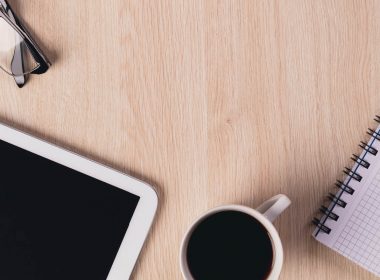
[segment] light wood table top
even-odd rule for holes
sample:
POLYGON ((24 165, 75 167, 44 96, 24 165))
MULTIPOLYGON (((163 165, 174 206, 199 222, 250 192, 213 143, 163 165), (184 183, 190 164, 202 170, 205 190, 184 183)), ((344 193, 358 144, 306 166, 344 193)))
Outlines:
POLYGON ((31 77, 29 82, 22 90, 18 89, 11 78, 4 74, 0 74, 0 119, 152 183, 160 193, 160 205, 157 218, 134 273, 134 279, 180 279, 178 256, 181 238, 192 221, 207 209, 221 204, 238 203, 255 207, 274 194, 285 193, 294 203, 275 223, 283 242, 285 258, 281 279, 376 279, 373 275, 313 240, 310 221, 326 193, 330 190, 362 138, 374 115, 380 112, 380 1, 265 1, 178 1, 112 0, 108 1, 44 0, 26 1, 8 0, 27 25, 54 64, 45 75, 31 77))

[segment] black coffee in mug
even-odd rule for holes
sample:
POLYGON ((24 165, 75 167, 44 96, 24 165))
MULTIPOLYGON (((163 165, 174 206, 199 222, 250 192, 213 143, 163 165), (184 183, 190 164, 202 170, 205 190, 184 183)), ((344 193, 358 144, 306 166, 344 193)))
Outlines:
POLYGON ((189 269, 194 279, 198 280, 209 279, 266 279, 271 271, 273 263, 273 251, 272 242, 268 232, 264 226, 252 216, 241 212, 229 210, 216 213, 207 217, 198 224, 190 236, 187 247, 187 261, 189 269))

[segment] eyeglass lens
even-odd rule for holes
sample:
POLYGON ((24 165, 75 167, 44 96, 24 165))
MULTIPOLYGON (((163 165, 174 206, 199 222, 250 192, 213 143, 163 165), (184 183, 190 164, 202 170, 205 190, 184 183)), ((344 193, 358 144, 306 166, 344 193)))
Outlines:
POLYGON ((35 61, 28 47, 23 39, 11 25, 4 19, 0 16, 0 68, 10 75, 15 76, 19 76, 31 73, 40 65, 35 61), (20 54, 22 57, 22 65, 19 63, 15 63, 15 60, 19 59, 20 54))

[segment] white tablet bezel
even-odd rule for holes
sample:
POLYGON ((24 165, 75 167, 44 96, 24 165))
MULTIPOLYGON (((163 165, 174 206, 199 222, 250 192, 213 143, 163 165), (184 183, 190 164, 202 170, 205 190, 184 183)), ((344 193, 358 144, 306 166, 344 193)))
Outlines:
POLYGON ((158 199, 156 192, 150 185, 108 167, 64 149, 39 139, 20 131, 0 123, 0 140, 4 141, 36 154, 70 168, 114 186, 140 197, 139 201, 117 254, 108 275, 107 280, 125 280, 129 278, 139 255, 152 223, 157 209, 158 199))

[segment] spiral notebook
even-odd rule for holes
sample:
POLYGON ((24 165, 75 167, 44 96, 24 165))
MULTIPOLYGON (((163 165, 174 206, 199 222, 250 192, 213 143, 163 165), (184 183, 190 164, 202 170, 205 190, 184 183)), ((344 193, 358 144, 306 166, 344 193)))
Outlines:
MULTIPOLYGON (((359 146, 363 149, 360 155, 353 155, 351 159, 355 162, 352 168, 347 168, 343 171, 346 175, 345 180, 336 182, 337 192, 328 194, 329 204, 320 208, 321 216, 318 218, 314 218, 313 223, 317 226, 312 235, 320 242, 341 254, 379 277, 380 275, 380 151, 380 125, 375 130, 369 129, 367 133, 370 135, 370 139, 367 143, 361 142, 359 146)), ((380 124, 380 115, 374 119, 380 124)))

